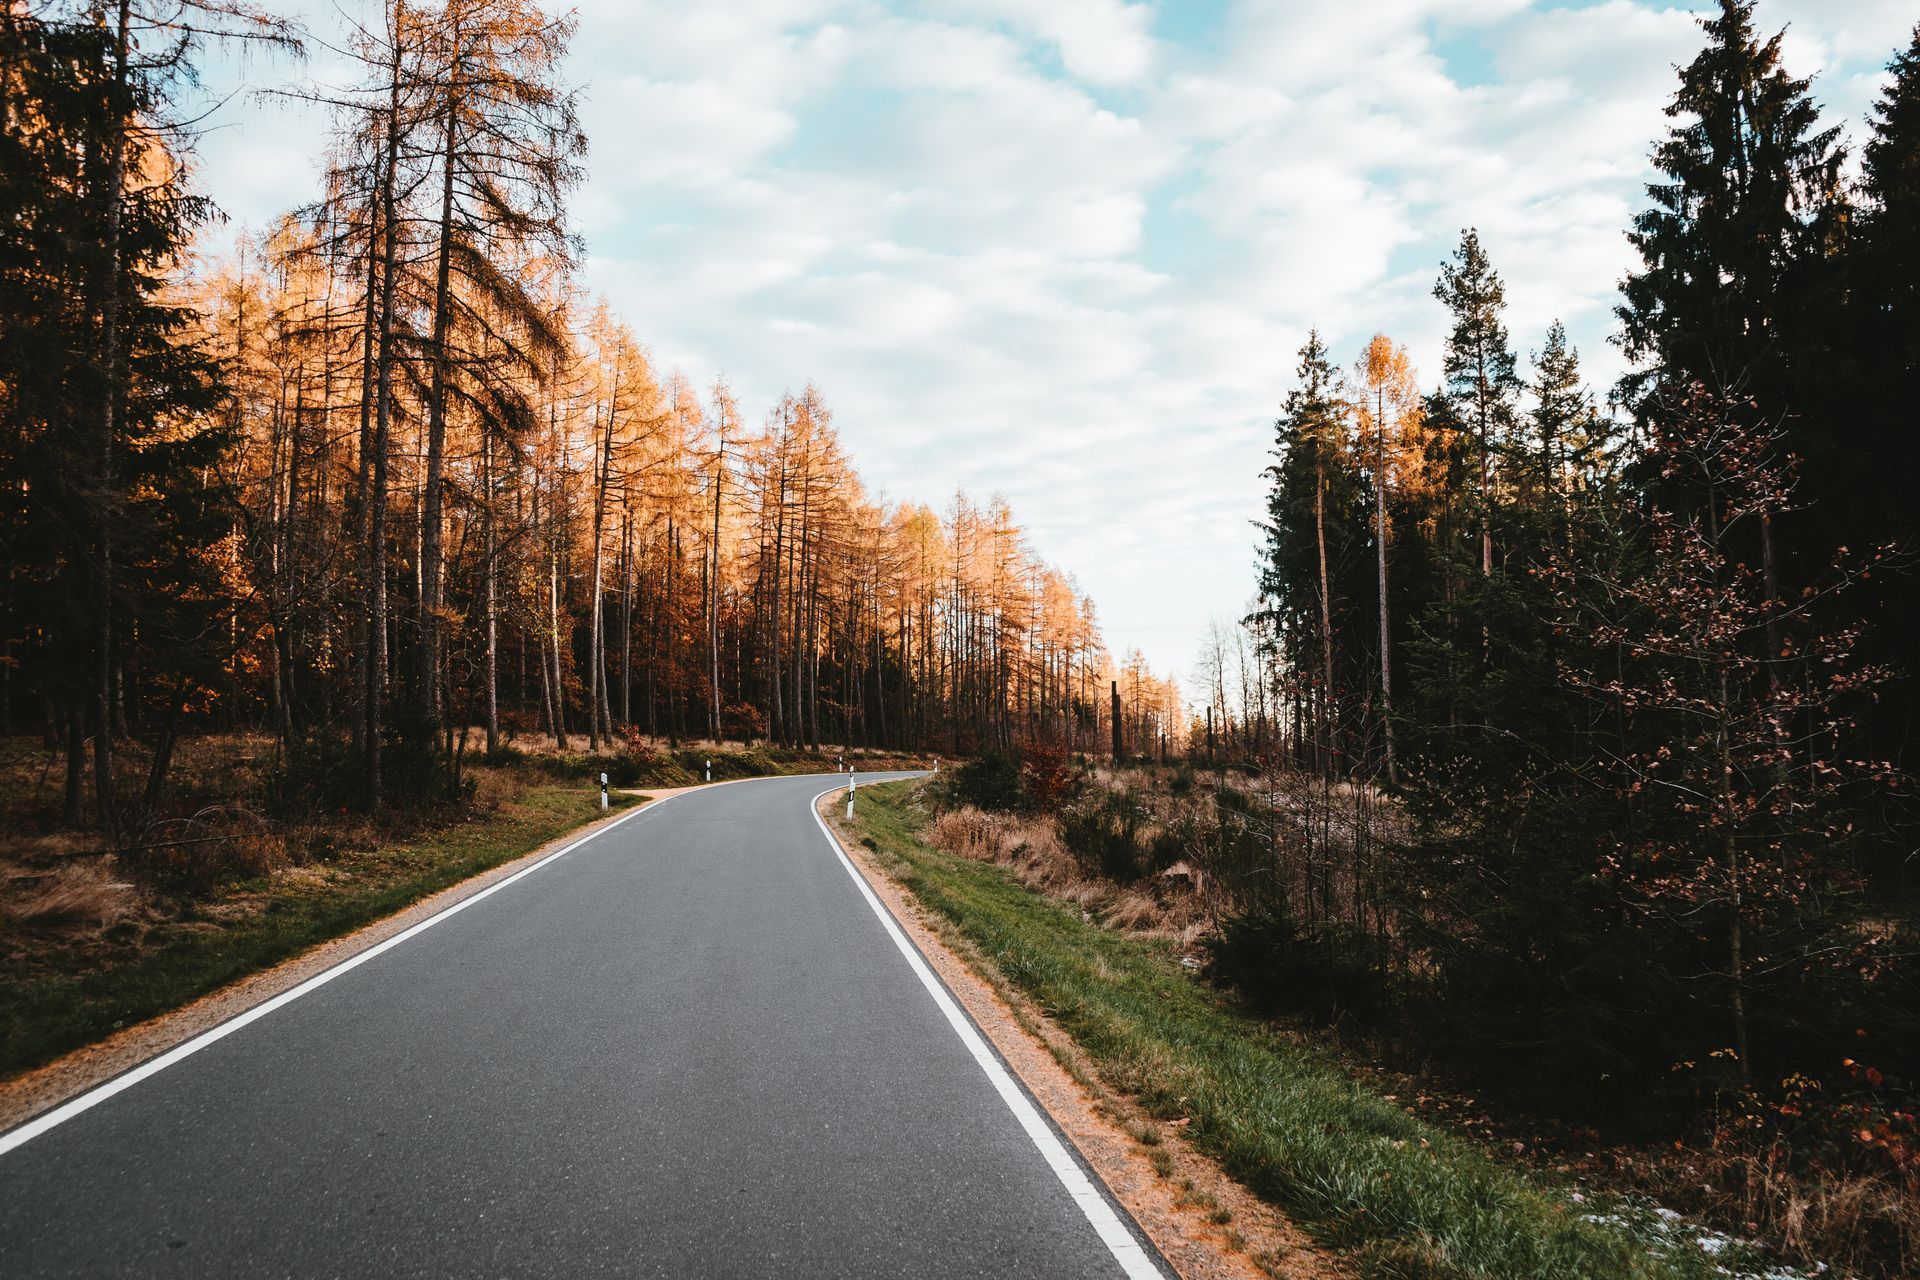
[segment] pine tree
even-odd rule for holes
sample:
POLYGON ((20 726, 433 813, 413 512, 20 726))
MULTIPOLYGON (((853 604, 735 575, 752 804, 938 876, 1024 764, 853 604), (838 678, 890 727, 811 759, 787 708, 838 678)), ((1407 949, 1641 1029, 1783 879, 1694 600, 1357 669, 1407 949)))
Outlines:
POLYGON ((215 468, 232 439, 213 410, 220 394, 219 371, 191 333, 192 313, 166 299, 166 285, 209 205, 188 191, 163 123, 192 32, 174 32, 168 56, 141 55, 135 35, 156 36, 143 14, 123 2, 104 23, 43 21, 10 8, 0 32, 0 79, 7 87, 4 123, 6 217, 0 227, 0 271, 5 274, 7 305, 0 319, 0 428, 14 503, 9 514, 41 643, 42 679, 57 707, 67 744, 66 817, 81 820, 85 741, 92 739, 96 817, 111 841, 129 838, 164 779, 180 705, 212 685, 219 647, 212 641, 210 615, 220 612, 216 547, 231 527, 232 507, 215 468), (132 729, 156 731, 153 767, 142 795, 122 795, 116 774, 115 740, 132 729))
MULTIPOLYGON (((1840 356, 1820 389, 1827 395, 1827 449, 1808 451, 1799 491, 1812 506, 1807 518, 1819 521, 1822 549, 1844 546, 1862 550, 1893 545, 1915 549, 1911 467, 1889 463, 1913 452, 1914 406, 1920 402, 1920 25, 1910 43, 1889 65, 1891 76, 1874 111, 1863 154, 1861 227, 1846 256, 1848 322, 1834 341, 1840 356)), ((1854 618, 1874 624, 1861 641, 1867 659, 1911 670, 1912 637, 1920 631, 1920 582, 1912 572, 1881 573, 1850 602, 1854 618)), ((1920 736, 1919 691, 1911 677, 1882 690, 1872 704, 1856 709, 1866 738, 1912 773, 1920 736)), ((1885 891, 1898 895, 1912 881, 1913 815, 1899 806, 1889 806, 1886 821, 1873 824, 1887 833, 1868 856, 1885 891)))
POLYGON ((1667 115, 1676 122, 1652 157, 1664 180, 1647 186, 1653 206, 1636 217, 1629 238, 1644 264, 1622 282, 1620 344, 1635 368, 1622 382, 1623 399, 1642 416, 1654 411, 1646 402, 1664 383, 1680 388, 1694 379, 1727 394, 1744 393, 1758 397, 1762 411, 1776 417, 1786 408, 1794 353, 1783 338, 1795 299, 1789 285, 1807 257, 1824 255, 1847 212, 1840 187, 1839 129, 1820 127, 1808 80, 1792 77, 1781 65, 1781 34, 1761 42, 1754 33, 1752 0, 1721 0, 1719 15, 1702 20, 1708 44, 1682 73, 1667 115))
POLYGON ((1920 25, 1916 25, 1911 44, 1888 65, 1892 77, 1875 108, 1871 134, 1863 150, 1863 187, 1871 206, 1866 214, 1860 283, 1867 288, 1875 332, 1885 337, 1874 353, 1890 362, 1908 392, 1920 386, 1920 25))
POLYGON ((1498 482, 1496 459, 1514 430, 1515 401, 1520 384, 1502 315, 1505 305, 1504 285, 1483 249, 1475 229, 1465 229, 1452 262, 1443 264, 1432 294, 1450 310, 1453 322, 1446 342, 1443 369, 1448 394, 1454 399, 1458 416, 1470 427, 1477 452, 1478 486, 1476 496, 1480 569, 1483 576, 1493 573, 1494 561, 1492 528, 1498 482))
POLYGON ((1552 544, 1564 548, 1572 536, 1572 507, 1591 491, 1597 477, 1610 465, 1611 433, 1581 378, 1578 352, 1568 342, 1564 326, 1557 318, 1550 326, 1543 349, 1535 356, 1532 389, 1536 400, 1529 416, 1530 431, 1520 450, 1519 483, 1533 507, 1552 523, 1552 544))
POLYGON ((1327 349, 1315 330, 1300 349, 1294 389, 1288 393, 1276 430, 1276 463, 1268 469, 1270 484, 1261 590, 1274 607, 1279 628, 1297 659, 1311 653, 1314 673, 1296 692, 1301 720, 1312 725, 1311 745, 1316 767, 1334 775, 1351 767, 1352 759, 1343 739, 1351 727, 1342 720, 1345 659, 1354 659, 1361 688, 1368 682, 1356 654, 1343 650, 1339 640, 1349 609, 1369 595, 1349 581, 1363 561, 1366 515, 1349 436, 1349 406, 1341 399, 1327 349))

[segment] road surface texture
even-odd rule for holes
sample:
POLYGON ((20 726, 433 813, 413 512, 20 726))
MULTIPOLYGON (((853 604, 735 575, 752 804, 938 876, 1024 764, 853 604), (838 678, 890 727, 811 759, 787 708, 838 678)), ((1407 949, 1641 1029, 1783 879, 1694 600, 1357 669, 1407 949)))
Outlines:
POLYGON ((815 820, 811 804, 834 780, 814 775, 720 786, 660 801, 342 972, 338 969, 217 1039, 0 1138, 0 1276, 293 1276, 1138 1277, 1162 1274, 1080 1170, 1025 1103, 939 1001, 815 820))

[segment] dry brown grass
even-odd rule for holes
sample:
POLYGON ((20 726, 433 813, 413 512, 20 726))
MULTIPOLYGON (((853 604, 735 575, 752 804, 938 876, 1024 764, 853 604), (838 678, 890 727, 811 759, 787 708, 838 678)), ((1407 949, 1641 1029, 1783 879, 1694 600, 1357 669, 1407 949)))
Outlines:
POLYGON ((989 813, 969 806, 939 813, 929 834, 937 847, 961 857, 1010 867, 1023 883, 1057 896, 1072 897, 1075 891, 1092 887, 1059 837, 1053 818, 989 813))
POLYGON ((467 773, 474 782, 474 793, 471 808, 477 813, 492 813, 509 803, 523 791, 525 784, 522 778, 509 770, 476 763, 467 766, 467 773))
POLYGON ((1139 885, 1120 885, 1088 873, 1062 841, 1055 818, 991 813, 969 806, 937 812, 927 833, 931 844, 944 851, 974 861, 1004 866, 1022 885, 1077 907, 1108 926, 1133 934, 1174 937, 1184 946, 1191 946, 1205 930, 1203 905, 1185 876, 1161 876, 1139 885))
POLYGON ((11 928, 64 932, 99 932, 141 913, 145 898, 136 886, 119 878, 111 858, 91 857, 71 860, 50 870, 26 870, 15 865, 0 869, 0 918, 11 928))
POLYGON ((1795 1174, 1777 1147, 1762 1152, 1727 1152, 1725 1169, 1715 1182, 1735 1188, 1714 1198, 1722 1203, 1709 1205, 1724 1222, 1748 1224, 1778 1243, 1784 1252, 1803 1263, 1834 1262, 1872 1274, 1908 1275, 1920 1260, 1920 1179, 1863 1171, 1831 1172, 1815 1179, 1795 1174))
POLYGON ((1603 1150, 1598 1163, 1578 1162, 1583 1176, 1604 1185, 1639 1194, 1741 1237, 1764 1240, 1786 1260, 1805 1270, 1823 1264, 1839 1275, 1886 1280, 1920 1274, 1920 1170, 1909 1162, 1896 1166, 1837 1168, 1824 1164, 1809 1173, 1776 1131, 1761 1135, 1728 1135, 1722 1140, 1649 1148, 1616 1147, 1603 1150))

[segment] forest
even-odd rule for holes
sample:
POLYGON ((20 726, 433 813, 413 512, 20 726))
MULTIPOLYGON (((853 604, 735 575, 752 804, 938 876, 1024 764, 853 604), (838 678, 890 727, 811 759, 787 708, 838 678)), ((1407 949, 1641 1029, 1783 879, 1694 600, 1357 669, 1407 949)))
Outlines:
POLYGON ((285 771, 309 800, 366 810, 437 797, 457 785, 460 761, 518 739, 609 751, 651 739, 964 751, 1041 735, 1089 748, 1122 739, 1152 745, 1182 728, 1178 690, 1133 654, 1110 658, 1086 593, 1035 553, 1005 502, 957 494, 942 509, 870 495, 838 439, 824 391, 809 384, 760 411, 741 407, 724 378, 705 388, 653 363, 645 341, 577 280, 583 247, 568 218, 588 148, 563 63, 576 20, 518 0, 386 5, 383 26, 351 32, 357 84, 277 91, 323 102, 334 123, 323 185, 267 230, 232 237, 193 178, 187 100, 196 58, 215 45, 298 51, 303 33, 263 10, 217 0, 183 5, 5 6, 0 67, 6 102, 0 331, 0 467, 5 483, 0 732, 36 732, 64 753, 64 821, 129 845, 167 804, 169 765, 183 733, 270 732, 285 771))
MULTIPOLYGON (((1447 328, 1440 368, 1422 370, 1389 334, 1337 352, 1315 331, 1277 367, 1271 463, 1258 522, 1246 616, 1212 628, 1187 686, 1104 644, 1094 603, 995 497, 886 498, 866 488, 808 371, 771 404, 743 405, 725 378, 697 386, 583 284, 586 251, 571 213, 588 152, 565 62, 576 19, 525 0, 393 0, 347 40, 354 83, 275 91, 323 108, 332 124, 323 179, 269 228, 231 229, 194 176, 195 67, 216 48, 298 57, 308 33, 242 0, 6 1, 0 26, 0 720, 39 836, 134 869, 212 795, 180 762, 209 741, 264 759, 247 832, 283 821, 378 824, 430 807, 464 814, 475 768, 540 755, 572 774, 693 744, 788 748, 812 767, 853 749, 968 759, 930 800, 970 859, 1031 862, 1049 847, 1087 922, 1123 902, 1208 983, 1370 1062, 1452 1081, 1582 1145, 1681 1151, 1651 1185, 1816 1258, 1893 1276, 1920 1256, 1920 895, 1913 439, 1920 384, 1920 27, 1900 51, 1855 152, 1748 0, 1707 6, 1697 56, 1679 68, 1614 311, 1624 378, 1593 387, 1563 326, 1511 333, 1497 238, 1464 228, 1431 289, 1447 328), (1033 824, 1002 840, 965 808, 1033 824)), ((153 920, 193 921, 151 876, 153 920)))
POLYGON ((1877 1233, 1886 1257, 1911 1258, 1917 1148, 1910 1088, 1920 1070, 1920 971, 1916 971, 1913 639, 1920 616, 1912 489, 1914 406, 1920 399, 1920 29, 1898 55, 1856 157, 1743 0, 1724 0, 1703 22, 1703 48, 1679 73, 1642 211, 1626 231, 1636 262, 1619 286, 1616 339, 1630 371, 1614 388, 1591 389, 1562 325, 1515 339, 1493 247, 1468 228, 1432 286, 1448 323, 1442 366, 1425 385, 1402 346, 1381 333, 1346 361, 1315 334, 1305 341, 1277 424, 1256 605, 1240 628, 1216 628, 1197 677, 1211 747, 1271 765, 1267 784, 1225 787, 1184 820, 1228 894, 1215 960, 1226 978, 1295 1012, 1374 1037, 1402 1061, 1437 1060, 1537 1111, 1648 1139, 1704 1134, 1716 1150, 1747 1152, 1735 1215, 1826 1240, 1829 1259, 1877 1233), (1841 1181, 1889 1175, 1885 1218, 1815 1226, 1817 1195, 1788 1210, 1777 1183, 1812 1168, 1841 1181))

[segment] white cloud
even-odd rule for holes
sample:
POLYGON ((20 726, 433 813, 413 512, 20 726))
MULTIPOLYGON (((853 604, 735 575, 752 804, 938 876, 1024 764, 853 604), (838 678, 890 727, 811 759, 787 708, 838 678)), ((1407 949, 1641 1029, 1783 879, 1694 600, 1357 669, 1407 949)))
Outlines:
POLYGON ((1096 85, 1123 85, 1139 82, 1156 63, 1156 50, 1150 31, 1153 14, 1151 5, 1111 0, 970 0, 966 3, 941 4, 936 11, 955 21, 977 21, 983 18, 995 18, 1053 47, 1065 71, 1073 78, 1096 85))
MULTIPOLYGON (((593 253, 585 272, 657 353, 701 384, 727 371, 750 415, 811 378, 826 391, 848 445, 875 490, 942 507, 955 485, 1008 495, 1039 548, 1094 593, 1116 649, 1138 644, 1163 668, 1183 673, 1207 617, 1236 615, 1248 595, 1271 423, 1308 325, 1318 325, 1343 364, 1376 329, 1408 342, 1427 382, 1436 375, 1443 318, 1427 291, 1462 226, 1478 225, 1508 285, 1515 347, 1536 348, 1549 319, 1564 317, 1599 383, 1619 368, 1606 343, 1615 283, 1631 260, 1625 237, 1679 64, 1699 45, 1693 10, 1666 0, 1609 0, 1574 8, 1507 0, 1376 0, 1346 5, 1234 0, 1204 43, 1181 47, 1154 33, 1177 0, 880 0, 584 0, 570 72, 583 85, 592 177, 575 204, 593 253)), ((1833 110, 1858 117, 1877 93, 1883 63, 1911 34, 1905 0, 1761 0, 1762 29, 1791 24, 1786 56, 1833 110)), ((211 192, 256 226, 312 189, 323 119, 247 109, 203 148, 211 192)), ((334 24, 332 4, 310 0, 315 27, 334 24)))

